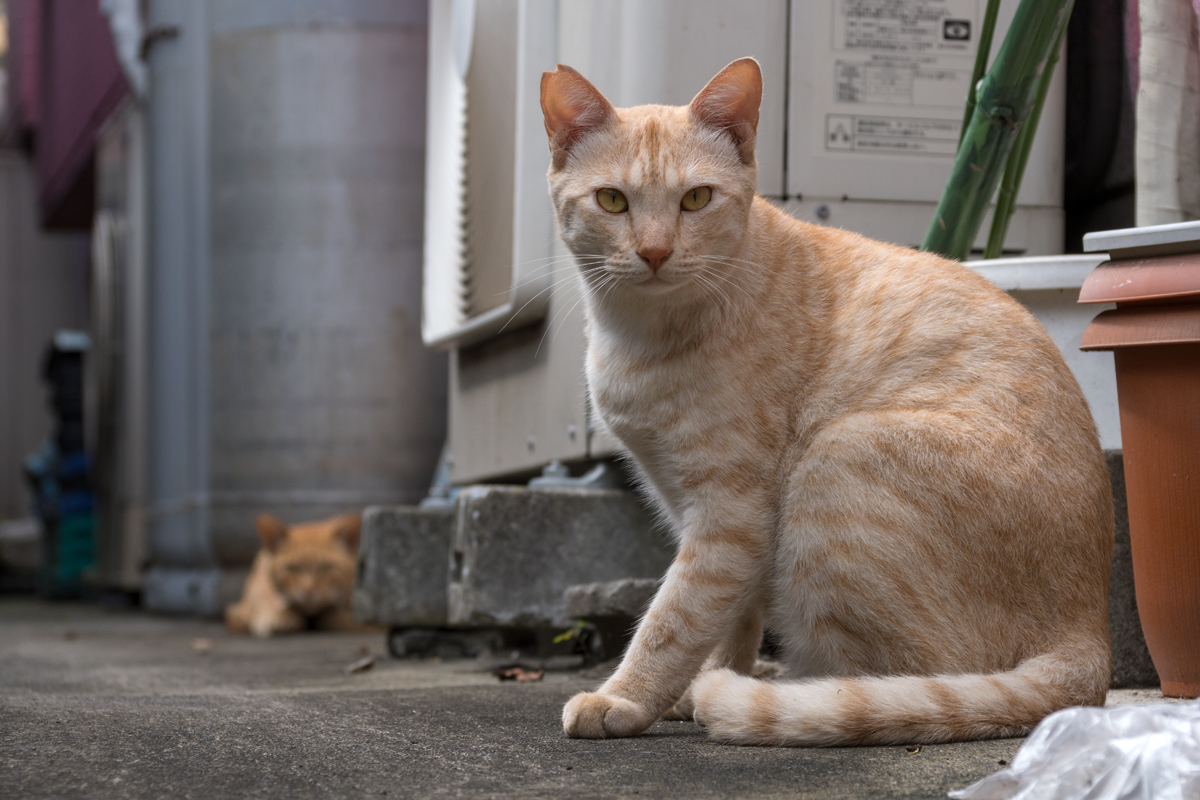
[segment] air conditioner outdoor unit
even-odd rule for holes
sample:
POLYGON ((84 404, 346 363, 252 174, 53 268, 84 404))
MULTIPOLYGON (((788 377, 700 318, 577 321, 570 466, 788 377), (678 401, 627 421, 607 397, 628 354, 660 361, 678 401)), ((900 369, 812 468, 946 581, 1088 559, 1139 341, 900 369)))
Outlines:
POLYGON ((431 4, 430 26, 423 334, 426 344, 463 346, 535 321, 545 313, 546 264, 552 252, 553 226, 541 163, 545 149, 538 97, 540 72, 555 60, 555 3, 514 0, 446 0, 431 4))
MULTIPOLYGON (((554 459, 575 461, 612 456, 616 443, 590 425, 582 368, 584 347, 578 289, 568 255, 556 238, 546 183, 548 151, 538 99, 541 73, 560 62, 576 67, 618 106, 658 103, 685 104, 726 63, 748 54, 760 60, 765 84, 758 131, 759 192, 798 217, 909 246, 920 243, 951 168, 985 4, 980 0, 597 0, 433 0, 430 21, 423 332, 426 345, 452 349, 449 436, 452 481, 459 483, 527 475, 554 459)), ((1052 84, 1006 246, 1015 256, 1062 252, 1063 82, 1061 73, 1052 84)), ((1001 44, 1018 0, 1004 0, 992 52, 1001 44)))

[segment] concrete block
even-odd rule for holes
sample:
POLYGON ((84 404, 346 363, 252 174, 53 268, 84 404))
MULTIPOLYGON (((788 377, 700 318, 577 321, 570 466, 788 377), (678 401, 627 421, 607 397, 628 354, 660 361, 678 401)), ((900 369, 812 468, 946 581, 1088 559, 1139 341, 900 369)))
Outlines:
POLYGON ((378 506, 364 511, 358 556, 358 570, 352 608, 355 618, 363 622, 398 627, 443 627, 447 620, 447 563, 451 547, 454 512, 450 509, 434 509, 409 506, 378 506))
POLYGON ((1134 583, 1122 450, 1112 450, 1105 453, 1113 489, 1116 524, 1115 541, 1110 579, 1109 598, 1109 624, 1113 647, 1112 688, 1158 687, 1159 679, 1147 648, 1138 615, 1134 583))
POLYGON ((569 625, 570 620, 563 594, 572 585, 630 578, 658 579, 673 559, 673 544, 665 531, 656 526, 638 501, 628 492, 608 489, 534 488, 503 486, 473 486, 464 488, 458 497, 457 516, 450 566, 449 621, 450 625, 489 625, 539 628, 569 625))
POLYGON ((610 582, 583 584, 569 587, 563 594, 567 617, 589 620, 612 617, 620 617, 637 620, 648 607, 660 583, 658 579, 638 579, 630 578, 610 582))
POLYGON ((637 626, 637 622, 649 606, 661 582, 655 579, 626 578, 614 581, 583 584, 570 587, 563 593, 567 616, 574 620, 584 620, 588 629, 579 632, 584 644, 584 653, 592 659, 599 661, 618 656, 626 650, 637 626))

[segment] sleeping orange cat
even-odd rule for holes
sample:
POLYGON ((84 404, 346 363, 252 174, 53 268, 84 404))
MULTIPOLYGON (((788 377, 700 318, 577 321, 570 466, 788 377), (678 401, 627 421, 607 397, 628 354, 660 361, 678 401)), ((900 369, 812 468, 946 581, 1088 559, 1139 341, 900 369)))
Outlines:
POLYGON ((757 62, 742 58, 718 73, 688 106, 616 108, 580 74, 565 66, 544 74, 541 99, 551 150, 549 181, 561 236, 578 260, 586 317, 588 386, 598 417, 629 451, 647 490, 675 531, 679 552, 616 673, 594 692, 574 696, 563 709, 564 730, 575 738, 637 735, 661 716, 694 717, 718 740, 750 744, 827 745, 940 741, 1023 735, 1046 714, 1068 705, 1103 703, 1110 677, 1107 587, 1113 537, 1112 492, 1093 422, 1079 387, 1048 334, 1022 307, 970 269, 936 256, 797 221, 756 195, 755 141, 762 80, 757 62), (764 681, 750 676, 765 626, 780 639, 788 680, 764 681))
POLYGON ((352 618, 350 606, 356 568, 356 556, 360 527, 360 515, 353 514, 289 526, 269 514, 262 514, 256 519, 261 548, 254 561, 240 601, 227 609, 225 615, 227 628, 234 633, 268 637, 274 634, 313 628, 327 630, 360 630, 364 628, 352 618))

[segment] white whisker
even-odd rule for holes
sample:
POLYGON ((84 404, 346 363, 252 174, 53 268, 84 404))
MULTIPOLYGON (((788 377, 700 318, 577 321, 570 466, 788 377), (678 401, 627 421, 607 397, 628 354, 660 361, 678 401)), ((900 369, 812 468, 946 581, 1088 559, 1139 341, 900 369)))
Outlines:
POLYGON ((513 289, 519 288, 542 279, 546 277, 566 271, 603 264, 606 260, 598 259, 593 261, 581 262, 578 263, 572 258, 570 263, 565 266, 537 274, 529 277, 505 291, 497 293, 498 296, 509 292, 513 289))
MULTIPOLYGON (((561 331, 562 327, 571 313, 584 299, 582 291, 580 295, 572 305, 564 311, 560 311, 554 314, 547 323, 546 328, 535 352, 535 358, 540 352, 541 347, 558 321, 558 331, 561 331)), ((615 276, 605 275, 600 284, 601 286, 610 285, 616 282, 615 276)))
POLYGON ((734 304, 733 300, 722 288, 712 281, 710 277, 701 272, 696 274, 695 278, 713 294, 723 307, 726 312, 731 314, 734 309, 734 304))
POLYGON ((762 270, 762 266, 757 262, 726 256, 707 255, 703 257, 707 260, 724 264, 728 266, 743 269, 747 269, 753 267, 762 270))
POLYGON ((573 273, 550 284, 538 292, 509 317, 509 318, 497 333, 502 333, 507 327, 510 322, 518 316, 527 307, 542 295, 553 290, 555 287, 572 280, 578 276, 573 273))

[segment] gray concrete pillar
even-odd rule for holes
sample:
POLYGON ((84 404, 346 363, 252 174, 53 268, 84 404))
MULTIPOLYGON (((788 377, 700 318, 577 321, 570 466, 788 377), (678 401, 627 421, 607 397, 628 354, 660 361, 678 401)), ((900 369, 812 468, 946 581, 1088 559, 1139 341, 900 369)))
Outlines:
MULTIPOLYGON (((377 504, 413 503, 425 494, 444 436, 446 361, 421 345, 420 322, 426 24, 426 2, 355 0, 151 0, 149 28, 171 32, 151 44, 149 59, 151 398, 149 535, 153 566, 146 599, 186 596, 166 585, 247 564, 258 547, 252 519, 264 510, 294 522, 377 504)), ((217 613, 221 597, 193 607, 167 609, 217 613)))

